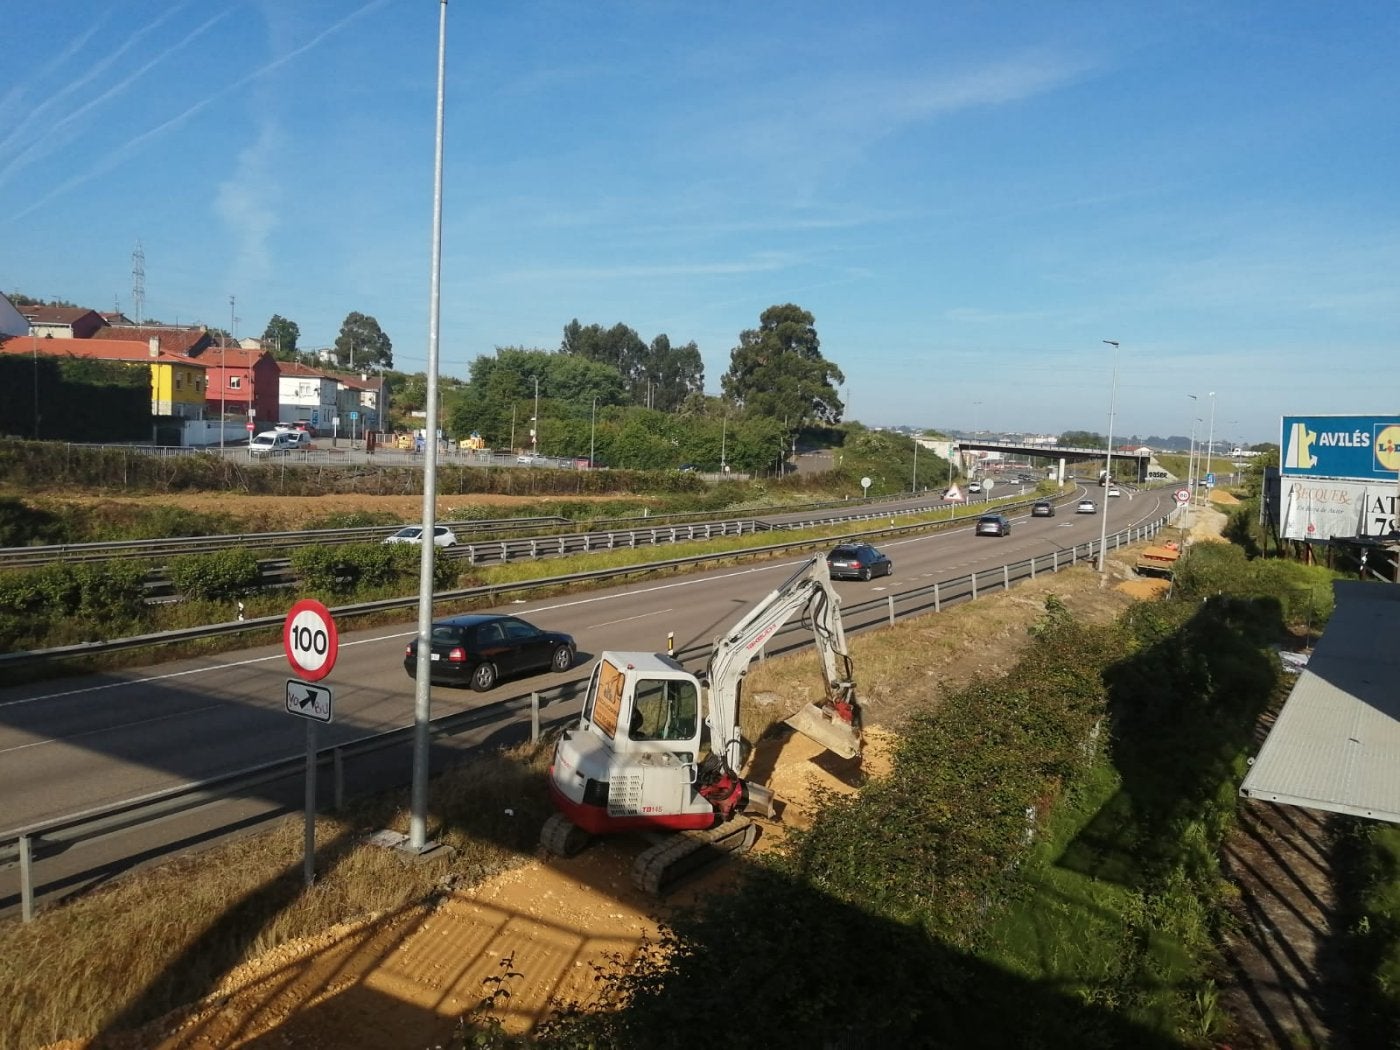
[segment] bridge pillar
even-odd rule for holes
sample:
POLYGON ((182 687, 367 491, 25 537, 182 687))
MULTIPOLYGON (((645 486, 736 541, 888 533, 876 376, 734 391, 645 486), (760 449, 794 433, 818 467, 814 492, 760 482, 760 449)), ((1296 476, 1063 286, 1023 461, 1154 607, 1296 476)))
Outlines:
POLYGON ((1064 487, 1066 474, 1066 461, 1065 457, 1061 456, 1058 461, 1057 482, 1058 487, 1064 487))

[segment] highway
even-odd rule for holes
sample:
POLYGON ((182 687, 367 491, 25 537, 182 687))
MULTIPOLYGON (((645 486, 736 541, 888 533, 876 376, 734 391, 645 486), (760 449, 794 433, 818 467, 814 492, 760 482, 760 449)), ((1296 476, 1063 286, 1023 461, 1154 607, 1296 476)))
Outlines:
MULTIPOLYGON (((290 672, 280 644, 0 690, 0 831, 304 752, 306 722, 284 711, 285 684, 290 672)), ((768 562, 633 582, 619 587, 519 602, 502 609, 548 628, 570 632, 579 644, 579 660, 573 671, 506 681, 487 694, 440 686, 432 688, 433 716, 492 703, 587 675, 593 659, 604 649, 664 650, 671 631, 678 650, 708 643, 790 573, 804 557, 790 556, 768 562)), ((1009 537, 975 537, 971 527, 877 544, 895 561, 892 577, 836 584, 846 606, 1098 539, 1100 515, 1075 515, 1073 499, 1053 518, 1032 518, 1018 511, 1009 537)), ((320 727, 320 747, 412 723, 413 683, 401 668, 404 648, 415 637, 414 623, 341 633, 339 662, 325 682, 335 693, 335 723, 320 727)), ((244 799, 229 813, 180 818, 160 836, 131 832, 140 849, 160 850, 160 841, 192 841, 299 801, 269 790, 268 797, 244 799)), ((1106 501, 1097 487, 1089 494, 1109 511, 1108 532, 1163 516, 1168 506, 1166 494, 1144 493, 1106 501)), ((520 727, 493 726, 458 744, 464 747, 520 735, 520 727)), ((0 908, 13 906, 14 870, 0 873, 0 908)), ((879 609, 846 627, 854 631, 884 618, 879 609)), ((86 854, 65 879, 94 860, 86 854)), ((115 862, 126 844, 108 851, 108 861, 115 862)), ((407 779, 408 763, 402 759, 400 779, 407 779)))

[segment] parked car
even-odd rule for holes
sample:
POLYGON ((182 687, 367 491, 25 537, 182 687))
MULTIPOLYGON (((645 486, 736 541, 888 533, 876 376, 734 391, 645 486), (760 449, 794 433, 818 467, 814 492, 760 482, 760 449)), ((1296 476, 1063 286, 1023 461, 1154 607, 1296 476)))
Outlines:
POLYGON ((1041 500, 1035 502, 1032 507, 1031 514, 1032 517, 1054 517, 1056 513, 1056 509, 1054 503, 1049 500, 1041 500))
POLYGON ((1011 520, 1003 514, 988 514, 980 517, 975 528, 975 534, 979 536, 987 535, 992 536, 1008 536, 1011 531, 1011 520))
POLYGON ((869 580, 875 576, 892 575, 893 567, 891 559, 869 544, 843 544, 834 548, 827 556, 829 573, 832 579, 854 579, 869 580))
POLYGON ((1080 501, 1077 506, 1076 513, 1083 514, 1093 514, 1097 512, 1097 506, 1094 500, 1086 498, 1080 501))
POLYGON ((290 431, 282 430, 272 430, 258 434, 249 441, 249 455, 260 456, 274 454, 285 454, 299 447, 298 441, 292 435, 290 431))
MULTIPOLYGON (((387 544, 410 544, 421 545, 424 531, 422 525, 411 525, 402 528, 382 541, 387 544)), ((433 542, 434 546, 443 547, 454 546, 457 542, 455 535, 448 527, 441 525, 434 525, 434 531, 433 542)))
POLYGON ((287 434, 293 448, 310 448, 312 443, 312 433, 291 424, 277 424, 276 432, 287 434))
POLYGON ((535 455, 528 453, 522 453, 516 456, 516 462, 520 464, 532 465, 541 462, 541 458, 535 455))
POLYGON ((1120 489, 1115 486, 1109 486, 1106 491, 1106 497, 1120 497, 1120 489))
MULTIPOLYGON (((431 662, 430 680, 435 683, 468 684, 477 691, 488 691, 501 679, 523 673, 543 671, 564 672, 573 666, 578 651, 573 637, 563 633, 544 630, 518 617, 496 614, 464 614, 434 622, 430 628, 431 662)), ((403 662, 406 674, 416 679, 417 637, 406 646, 403 662)))

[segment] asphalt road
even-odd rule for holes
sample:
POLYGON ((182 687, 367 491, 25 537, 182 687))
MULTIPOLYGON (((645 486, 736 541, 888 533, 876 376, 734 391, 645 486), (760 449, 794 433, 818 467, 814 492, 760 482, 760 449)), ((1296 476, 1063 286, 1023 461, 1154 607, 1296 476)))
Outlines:
MULTIPOLYGON (((286 680, 292 676, 279 645, 0 690, 0 831, 305 752, 306 722, 284 710, 286 680)), ((434 686, 433 716, 481 706, 588 675, 593 660, 602 649, 664 650, 671 631, 678 649, 707 644, 785 578, 804 558, 792 558, 513 604, 502 609, 577 638, 580 658, 573 671, 505 681, 488 693, 434 686)), ((1101 517, 1074 514, 1072 501, 1053 519, 1016 514, 1010 537, 976 537, 969 528, 880 544, 896 565, 893 577, 836 584, 845 606, 1098 539, 1101 517)), ((318 728, 321 747, 413 723, 413 682, 402 669, 403 650, 417 632, 414 623, 341 633, 338 664, 324 683, 335 691, 335 723, 318 728)), ((103 853, 104 863, 115 863, 134 849, 160 852, 160 842, 185 842, 301 803, 295 791, 271 788, 222 814, 176 818, 162 832, 129 833, 103 853)), ((1109 532, 1162 515, 1166 496, 1139 492, 1134 499, 1103 500, 1097 488, 1090 494, 1109 509, 1109 532)), ((59 866, 46 860, 40 875, 49 891, 76 883, 97 857, 97 846, 71 851, 85 856, 59 866)), ((456 743, 466 748, 520 734, 521 726, 495 725, 456 743)), ((17 874, 0 871, 0 910, 14 905, 17 874)), ((848 632, 882 620, 882 610, 845 622, 848 632)), ((407 778, 408 758, 399 755, 402 778, 407 778)))

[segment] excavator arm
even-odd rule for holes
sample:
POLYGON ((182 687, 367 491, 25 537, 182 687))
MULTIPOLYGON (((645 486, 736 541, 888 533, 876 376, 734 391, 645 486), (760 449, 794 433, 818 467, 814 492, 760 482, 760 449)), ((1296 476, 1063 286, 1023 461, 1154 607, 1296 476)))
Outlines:
POLYGON ((726 768, 735 772, 741 764, 739 714, 743 680, 753 660, 768 642, 793 616, 801 612, 812 629, 824 676, 825 698, 821 704, 808 705, 787 722, 840 756, 851 759, 861 753, 860 712, 841 620, 839 596, 831 584, 825 558, 819 555, 804 564, 716 642, 708 670, 710 740, 713 752, 723 757, 726 768))

